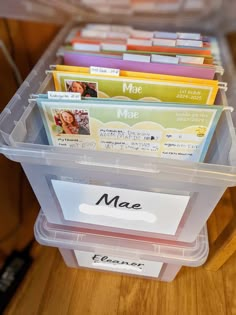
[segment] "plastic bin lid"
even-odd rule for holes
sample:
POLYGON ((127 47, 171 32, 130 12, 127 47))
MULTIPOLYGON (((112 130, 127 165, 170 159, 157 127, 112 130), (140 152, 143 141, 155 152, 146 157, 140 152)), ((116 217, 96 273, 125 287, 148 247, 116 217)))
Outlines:
POLYGON ((177 264, 187 266, 200 266, 206 261, 209 250, 207 230, 205 226, 194 243, 187 243, 163 240, 150 240, 139 237, 136 238, 113 233, 109 235, 104 235, 101 231, 98 235, 97 231, 87 231, 72 227, 60 225, 50 224, 46 218, 42 211, 41 211, 36 221, 34 229, 35 237, 38 242, 43 245, 55 247, 72 250, 85 250, 116 251, 117 254, 133 253, 138 256, 148 256, 167 263, 177 264))
POLYGON ((0 2, 0 16, 40 21, 51 22, 59 24, 63 24, 72 18, 82 17, 86 21, 97 21, 104 22, 105 17, 106 22, 119 23, 136 23, 155 27, 159 25, 163 28, 167 27, 185 27, 192 29, 207 29, 215 30, 216 28, 220 30, 236 30, 235 11, 236 13, 236 1, 224 0, 118 0, 57 0, 9 0, 0 2))

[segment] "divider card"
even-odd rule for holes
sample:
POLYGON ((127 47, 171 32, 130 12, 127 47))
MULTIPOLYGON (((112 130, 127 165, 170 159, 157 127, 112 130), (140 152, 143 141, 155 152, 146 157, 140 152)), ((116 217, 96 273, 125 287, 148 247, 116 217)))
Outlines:
POLYGON ((213 80, 211 81, 202 79, 177 76, 164 75, 160 74, 140 72, 122 70, 109 68, 97 67, 81 67, 62 65, 56 65, 51 67, 57 71, 70 72, 72 72, 82 74, 99 74, 104 76, 107 75, 118 76, 130 78, 147 79, 166 81, 170 81, 171 82, 175 81, 178 82, 193 83, 199 85, 209 85, 209 84, 217 87, 218 85, 218 80, 213 80))
MULTIPOLYGON (((146 42, 146 46, 142 46, 128 45, 124 43, 120 42, 116 42, 106 41, 98 42, 95 38, 94 40, 88 39, 79 38, 73 41, 72 46, 68 45, 64 47, 67 49, 82 52, 89 52, 96 55, 104 54, 111 55, 118 55, 122 56, 123 53, 125 53, 150 54, 148 55, 155 54, 168 55, 172 56, 177 55, 188 55, 192 56, 201 57, 205 59, 204 63, 211 64, 213 63, 213 57, 209 50, 200 51, 191 49, 192 50, 184 49, 178 47, 178 49, 169 49, 169 45, 168 47, 162 46, 159 48, 155 46, 148 46, 146 42)), ((132 43, 136 41, 135 39, 132 39, 132 43)))
MULTIPOLYGON (((149 55, 151 63, 183 64, 192 64, 206 66, 220 64, 220 62, 216 57, 216 38, 208 36, 203 36, 199 33, 164 32, 159 30, 148 31, 135 29, 129 26, 121 26, 117 25, 114 30, 113 25, 103 24, 92 24, 94 25, 87 24, 82 28, 76 30, 78 31, 73 30, 66 40, 64 50, 76 51, 87 55, 104 56, 111 58, 125 59, 129 54, 137 55, 149 55)), ((132 55, 130 60, 142 62, 142 56, 132 59, 132 55)))
MULTIPOLYGON (((200 62, 201 66, 209 66, 217 63, 217 59, 211 55, 207 55, 203 54, 199 55, 195 53, 180 53, 165 51, 165 50, 157 52, 158 51, 136 50, 128 50, 124 49, 124 45, 116 44, 110 44, 106 43, 101 45, 101 50, 98 46, 97 42, 91 43, 93 42, 87 43, 76 43, 72 46, 66 45, 68 46, 63 46, 59 49, 61 50, 79 53, 81 54, 85 54, 97 56, 104 56, 109 58, 113 58, 122 59, 124 54, 148 55, 151 57, 151 62, 157 62, 153 60, 153 56, 164 56, 169 57, 167 56, 177 57, 179 56, 194 57, 203 59, 203 62, 200 62)), ((191 63, 189 62, 183 61, 178 58, 178 63, 182 64, 187 63, 191 63)))
POLYGON ((113 98, 161 102, 187 103, 190 104, 205 104, 210 105, 214 104, 215 98, 218 91, 218 81, 210 80, 209 81, 205 80, 203 85, 199 79, 198 83, 194 83, 194 80, 186 82, 182 81, 168 80, 160 80, 138 78, 118 77, 77 73, 73 72, 53 71, 55 87, 57 91, 70 92, 79 92, 84 97, 107 98, 113 98))
POLYGON ((146 51, 150 50, 159 52, 163 51, 167 52, 186 53, 202 54, 211 55, 212 47, 211 42, 211 38, 207 36, 203 36, 198 33, 174 33, 158 31, 151 31, 137 30, 133 28, 121 28, 117 31, 112 30, 107 24, 104 29, 98 23, 97 28, 86 25, 76 33, 74 32, 67 43, 70 43, 74 49, 82 50, 101 51, 111 50, 115 51, 126 51, 131 50, 146 51))
POLYGON ((144 155, 174 159, 194 161, 203 161, 218 120, 222 111, 223 107, 219 106, 204 106, 172 104, 167 104, 163 105, 159 103, 155 104, 144 102, 101 100, 90 99, 78 101, 47 99, 46 96, 37 98, 36 100, 41 112, 48 137, 50 143, 55 146, 104 151, 109 151, 122 153, 144 155))
POLYGON ((63 55, 65 65, 87 67, 93 66, 104 67, 108 67, 120 69, 124 70, 144 72, 149 73, 154 73, 178 76, 182 76, 189 77, 207 79, 213 79, 215 75, 216 71, 216 67, 209 67, 189 64, 185 65, 181 64, 169 64, 152 62, 148 63, 145 63, 137 61, 131 61, 120 59, 119 55, 114 58, 111 58, 104 56, 81 53, 77 52, 63 50, 59 53, 63 55))
POLYGON ((127 50, 141 51, 154 52, 158 53, 161 52, 166 52, 180 54, 186 54, 203 55, 211 56, 211 51, 209 48, 205 49, 189 47, 183 47, 177 46, 179 47, 163 46, 143 46, 131 45, 127 45, 127 50))

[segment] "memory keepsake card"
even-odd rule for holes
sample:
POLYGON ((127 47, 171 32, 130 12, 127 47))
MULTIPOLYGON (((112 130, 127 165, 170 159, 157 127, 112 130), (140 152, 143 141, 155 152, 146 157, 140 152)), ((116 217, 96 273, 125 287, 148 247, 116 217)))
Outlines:
POLYGON ((219 106, 204 106, 172 104, 167 104, 155 103, 126 101, 98 100, 93 99, 81 100, 60 99, 60 100, 39 97, 36 100, 41 112, 50 144, 61 147, 86 149, 152 156, 172 159, 196 161, 203 161, 212 136, 221 113, 223 107, 219 106))
POLYGON ((108 75, 97 75, 64 71, 53 71, 53 76, 56 90, 64 92, 78 92, 84 97, 106 98, 110 98, 132 100, 138 100, 160 102, 168 102, 194 104, 204 104, 213 105, 218 91, 218 82, 214 80, 205 80, 203 84, 200 80, 196 81, 196 79, 186 79, 186 82, 182 79, 176 80, 176 77, 168 80, 164 79, 152 79, 121 76, 116 77, 108 75))

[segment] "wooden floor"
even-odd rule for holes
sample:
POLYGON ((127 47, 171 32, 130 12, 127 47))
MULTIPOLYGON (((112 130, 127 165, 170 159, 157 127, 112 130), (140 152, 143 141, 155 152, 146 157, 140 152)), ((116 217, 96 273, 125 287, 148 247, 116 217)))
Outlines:
POLYGON ((35 262, 25 281, 5 314, 20 315, 52 314, 71 315, 85 315, 89 314, 96 315, 102 315, 125 314, 129 315, 146 314, 170 315, 174 314, 185 315, 213 315, 236 314, 236 296, 235 291, 236 277, 235 273, 236 255, 218 272, 210 272, 202 268, 183 268, 174 282, 170 283, 163 283, 155 281, 84 270, 74 270, 66 268, 56 249, 40 248, 37 253, 35 262))

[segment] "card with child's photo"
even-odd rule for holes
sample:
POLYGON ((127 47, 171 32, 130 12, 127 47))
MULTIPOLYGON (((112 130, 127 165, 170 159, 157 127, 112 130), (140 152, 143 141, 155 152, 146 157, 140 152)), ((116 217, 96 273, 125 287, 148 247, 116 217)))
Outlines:
POLYGON ((97 98, 98 96, 98 83, 96 82, 77 81, 75 81, 77 80, 66 80, 64 81, 65 87, 65 91, 70 92, 76 93, 80 93, 82 97, 92 97, 97 98))
POLYGON ((89 115, 87 110, 76 109, 60 108, 61 109, 55 108, 51 108, 51 114, 53 117, 55 125, 56 130, 59 130, 58 135, 64 134, 71 135, 90 135, 89 119, 89 115))
MULTIPOLYGON (((125 75, 121 76, 99 75, 88 73, 65 71, 52 71, 56 91, 65 92, 73 92, 80 93, 82 97, 86 97, 106 99, 107 98, 144 101, 167 102, 193 104, 201 104, 213 105, 219 88, 217 80, 204 80, 184 78, 178 78, 170 76, 158 76, 150 78, 148 74, 138 74, 145 77, 136 77, 134 72, 130 72, 130 76, 125 75)), ((85 71, 82 67, 81 71, 85 71)))
POLYGON ((135 102, 116 100, 117 101, 107 100, 91 99, 75 101, 76 100, 59 100, 43 98, 38 98, 37 102, 40 109, 50 144, 61 147, 74 148, 111 152, 152 156, 173 159, 195 161, 203 161, 212 136, 223 108, 219 106, 189 106, 177 104, 168 104, 162 105, 159 103, 154 104, 145 102, 135 102))

